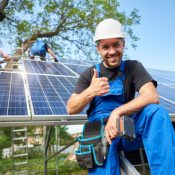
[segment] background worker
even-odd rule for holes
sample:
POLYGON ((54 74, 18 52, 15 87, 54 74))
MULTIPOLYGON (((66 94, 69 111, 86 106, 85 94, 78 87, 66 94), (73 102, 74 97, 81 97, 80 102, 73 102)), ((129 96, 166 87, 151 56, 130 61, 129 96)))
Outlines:
POLYGON ((6 54, 0 47, 0 57, 4 58, 4 61, 10 61, 10 56, 9 58, 8 54, 6 54))
POLYGON ((130 60, 122 61, 125 44, 125 35, 119 22, 113 19, 106 19, 98 24, 95 33, 94 40, 97 45, 97 49, 102 59, 101 63, 93 66, 83 72, 80 76, 74 91, 67 103, 67 110, 69 114, 75 114, 79 113, 84 109, 86 105, 90 103, 89 109, 87 110, 88 120, 90 122, 108 118, 105 128, 107 140, 110 144, 108 155, 103 166, 95 167, 89 170, 89 174, 100 175, 119 175, 120 173, 118 152, 121 150, 128 151, 135 150, 142 146, 144 146, 148 160, 150 169, 152 175, 174 175, 175 169, 175 133, 169 116, 166 110, 158 104, 159 100, 158 94, 156 90, 157 83, 149 74, 142 65, 141 63, 135 60, 130 60), (117 119, 124 115, 134 118, 136 139, 132 141, 127 140, 118 136, 117 119), (136 90, 139 94, 136 98, 135 96, 136 90))
POLYGON ((4 67, 1 65, 2 63, 3 65, 4 61, 10 61, 11 60, 8 54, 6 54, 0 47, 0 57, 4 58, 3 59, 1 62, 0 60, 0 68, 4 67))
POLYGON ((29 52, 30 58, 30 59, 34 59, 35 54, 36 56, 40 56, 40 59, 44 61, 46 60, 46 53, 48 52, 53 58, 55 62, 58 62, 56 55, 51 49, 48 45, 48 44, 41 40, 37 39, 33 44, 30 49, 30 54, 29 52))

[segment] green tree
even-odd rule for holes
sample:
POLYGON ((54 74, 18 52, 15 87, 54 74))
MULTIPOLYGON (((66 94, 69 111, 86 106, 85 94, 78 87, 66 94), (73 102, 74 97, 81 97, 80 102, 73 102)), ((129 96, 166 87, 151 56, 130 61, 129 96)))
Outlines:
MULTIPOLYGON (((63 125, 64 126, 57 126, 58 128, 59 135, 60 139, 59 137, 60 141, 60 145, 66 145, 70 143, 72 140, 73 142, 73 139, 70 133, 68 133, 68 127, 63 125)), ((53 126, 51 134, 51 143, 52 145, 55 144, 55 129, 53 126)))
MULTIPOLYGON (((2 15, 5 8, 8 4, 9 0, 1 0, 0 3, 0 18, 1 16, 2 15)), ((1 17, 0 20, 1 22, 1 17)), ((4 19, 3 17, 2 20, 4 19)), ((4 17, 5 17, 5 16, 4 15, 4 17)))
MULTIPOLYGON (((140 17, 137 10, 135 9, 127 16, 124 12, 120 12, 117 7, 121 6, 117 0, 46 0, 17 0, 15 1, 10 1, 4 11, 7 18, 0 23, 0 35, 5 37, 8 42, 16 45, 14 46, 19 46, 23 43, 24 51, 28 48, 30 42, 36 40, 36 38, 47 38, 51 46, 58 55, 58 56, 75 57, 85 59, 96 58, 94 43, 92 41, 92 37, 96 26, 102 19, 109 18, 113 18, 117 19, 125 26, 125 30, 130 38, 132 42, 132 46, 136 48, 136 41, 139 39, 134 35, 132 27, 140 22, 140 17)), ((21 55, 22 51, 19 49, 15 51, 15 55, 21 55)), ((0 40, 2 42, 2 36, 0 40)))

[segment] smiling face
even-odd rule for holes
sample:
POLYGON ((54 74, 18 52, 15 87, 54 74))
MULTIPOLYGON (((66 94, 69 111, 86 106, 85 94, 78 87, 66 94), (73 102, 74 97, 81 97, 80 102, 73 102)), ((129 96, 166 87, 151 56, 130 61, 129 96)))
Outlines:
POLYGON ((107 68, 114 68, 120 66, 121 61, 123 54, 125 43, 123 39, 119 38, 113 38, 111 39, 103 39, 99 41, 97 45, 97 49, 102 58, 104 66, 107 68))

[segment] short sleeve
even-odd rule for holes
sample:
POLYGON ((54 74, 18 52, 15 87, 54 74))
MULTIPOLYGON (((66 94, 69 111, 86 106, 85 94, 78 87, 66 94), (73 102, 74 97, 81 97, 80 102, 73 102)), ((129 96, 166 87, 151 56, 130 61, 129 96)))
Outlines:
POLYGON ((136 91, 139 91, 141 87, 145 84, 149 82, 153 82, 154 86, 157 87, 157 83, 147 71, 140 62, 136 61, 135 67, 134 68, 132 72, 133 82, 135 86, 136 91))
POLYGON ((89 68, 82 73, 79 78, 76 84, 74 91, 74 93, 77 93, 78 94, 85 90, 87 88, 88 88, 91 82, 92 77, 93 73, 93 67, 91 67, 89 68))

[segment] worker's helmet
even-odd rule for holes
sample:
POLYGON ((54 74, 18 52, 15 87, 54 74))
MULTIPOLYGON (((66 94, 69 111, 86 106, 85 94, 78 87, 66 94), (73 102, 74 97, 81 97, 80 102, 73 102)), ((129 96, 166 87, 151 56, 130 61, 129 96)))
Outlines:
POLYGON ((123 29, 121 23, 116 20, 109 18, 104 20, 98 24, 95 32, 95 37, 94 35, 93 39, 95 42, 101 40, 101 39, 118 38, 125 38, 126 36, 124 32, 123 33, 123 29))

